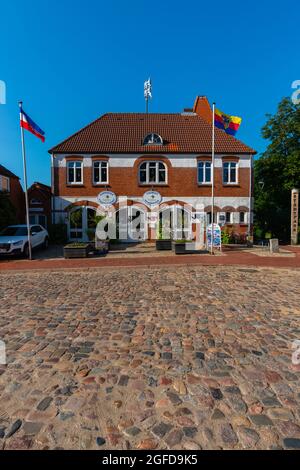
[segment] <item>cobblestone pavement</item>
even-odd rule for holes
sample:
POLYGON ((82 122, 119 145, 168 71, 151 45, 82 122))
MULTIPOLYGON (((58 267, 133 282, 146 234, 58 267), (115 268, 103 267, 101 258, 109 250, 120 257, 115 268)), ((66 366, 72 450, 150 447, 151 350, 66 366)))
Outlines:
POLYGON ((64 272, 7 273, 0 275, 0 338, 6 342, 8 366, 0 366, 0 447, 7 449, 108 449, 254 449, 300 448, 300 366, 292 363, 292 342, 300 337, 300 271, 205 266, 177 267, 168 268, 110 269, 64 272))

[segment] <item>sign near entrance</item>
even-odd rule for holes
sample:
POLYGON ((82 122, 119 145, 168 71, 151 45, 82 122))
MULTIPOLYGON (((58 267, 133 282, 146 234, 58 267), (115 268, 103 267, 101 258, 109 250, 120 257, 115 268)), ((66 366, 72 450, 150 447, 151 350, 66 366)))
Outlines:
POLYGON ((297 189, 293 189, 292 191, 291 212, 291 243, 292 245, 296 245, 298 241, 298 227, 299 199, 299 190, 297 189))
POLYGON ((116 203, 117 199, 117 198, 116 194, 111 191, 102 191, 97 197, 97 202, 103 206, 110 206, 116 203))
POLYGON ((220 225, 216 224, 209 224, 207 228, 207 243, 208 247, 211 247, 212 243, 212 238, 213 240, 213 247, 220 248, 221 248, 221 229, 220 225))
POLYGON ((155 206, 160 204, 162 200, 162 197, 160 193, 156 191, 148 191, 144 193, 143 200, 144 203, 151 206, 151 205, 155 206))

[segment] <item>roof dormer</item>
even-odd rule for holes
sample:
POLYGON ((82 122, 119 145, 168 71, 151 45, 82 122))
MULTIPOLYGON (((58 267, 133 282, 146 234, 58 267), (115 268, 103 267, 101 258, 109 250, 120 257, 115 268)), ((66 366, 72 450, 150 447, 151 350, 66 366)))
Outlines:
POLYGON ((151 134, 147 134, 143 141, 143 145, 163 145, 163 141, 162 137, 158 134, 154 133, 149 133, 151 134))

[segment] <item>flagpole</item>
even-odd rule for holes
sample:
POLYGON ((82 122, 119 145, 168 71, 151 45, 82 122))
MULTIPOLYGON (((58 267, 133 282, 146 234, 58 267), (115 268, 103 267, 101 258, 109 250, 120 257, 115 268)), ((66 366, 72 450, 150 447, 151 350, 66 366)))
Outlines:
MULTIPOLYGON (((30 226, 29 213, 28 192, 27 179, 26 158, 25 144, 24 131, 23 127, 21 125, 21 139, 22 147, 23 165, 24 179, 25 195, 26 217, 27 226, 28 240, 29 256, 29 260, 32 260, 31 237, 30 234, 30 226)), ((22 110, 22 106, 23 102, 21 100, 19 103, 20 113, 22 110)))
POLYGON ((215 153, 215 127, 214 123, 215 117, 215 102, 213 103, 212 124, 212 180, 211 201, 211 225, 212 229, 211 234, 211 254, 213 255, 214 234, 213 230, 214 228, 214 185, 215 177, 214 179, 215 153))
POLYGON ((249 191, 249 209, 248 228, 248 239, 249 243, 251 243, 253 242, 251 232, 251 223, 252 205, 252 174, 253 168, 252 170, 253 162, 252 156, 250 153, 250 172, 249 191))

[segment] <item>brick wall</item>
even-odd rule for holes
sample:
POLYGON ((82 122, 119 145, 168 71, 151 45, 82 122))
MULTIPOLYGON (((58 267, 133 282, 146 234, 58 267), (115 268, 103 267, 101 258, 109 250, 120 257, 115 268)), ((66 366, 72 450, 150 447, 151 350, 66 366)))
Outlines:
MULTIPOLYGON (((133 167, 109 167, 109 185, 93 185, 93 181, 92 166, 87 166, 83 168, 83 184, 67 185, 67 171, 66 166, 54 167, 54 192, 55 196, 77 197, 88 196, 95 197, 106 187, 118 195, 137 196, 142 196, 146 190, 153 187, 160 192, 163 197, 184 197, 211 196, 211 185, 198 185, 197 178, 197 167, 172 167, 167 158, 157 157, 140 158, 136 160, 133 167), (139 164, 145 160, 155 160, 164 161, 168 168, 168 183, 165 185, 147 185, 139 183, 138 174, 139 164)), ((215 168, 215 197, 245 197, 249 196, 249 184, 250 168, 241 167, 238 171, 238 184, 230 185, 223 185, 222 168, 215 168)))
POLYGON ((10 189, 9 196, 10 194, 10 199, 16 210, 17 220, 18 223, 24 223, 25 221, 25 198, 23 190, 20 181, 17 177, 10 177, 10 189))
POLYGON ((38 183, 35 183, 29 188, 28 193, 29 205, 29 209, 41 209, 41 212, 36 212, 37 215, 42 214, 46 216, 47 220, 47 228, 51 223, 51 191, 43 188, 43 186, 40 187, 38 183), (38 200, 42 204, 32 204, 31 201, 33 199, 38 200))

